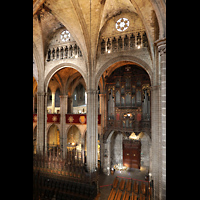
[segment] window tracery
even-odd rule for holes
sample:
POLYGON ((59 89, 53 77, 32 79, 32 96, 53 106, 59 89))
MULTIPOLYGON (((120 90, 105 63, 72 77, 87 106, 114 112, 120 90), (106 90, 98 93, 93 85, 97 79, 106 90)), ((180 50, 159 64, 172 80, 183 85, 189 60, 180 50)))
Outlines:
POLYGON ((64 30, 64 32, 63 30, 60 36, 60 37, 63 42, 67 42, 70 38, 70 32, 66 30, 64 30))
POLYGON ((129 26, 129 20, 126 18, 120 18, 116 23, 116 29, 121 32, 126 30, 129 26))

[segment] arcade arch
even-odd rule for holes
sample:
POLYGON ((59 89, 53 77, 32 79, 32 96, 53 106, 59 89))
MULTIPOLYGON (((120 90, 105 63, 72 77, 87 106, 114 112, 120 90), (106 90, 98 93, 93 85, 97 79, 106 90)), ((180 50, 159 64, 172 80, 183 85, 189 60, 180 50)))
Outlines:
MULTIPOLYGON (((74 102, 73 94, 75 90, 78 85, 81 85, 83 90, 86 90, 86 84, 82 75, 75 69, 70 67, 66 67, 58 70, 53 74, 51 76, 50 80, 48 81, 47 100, 47 104, 48 113, 61 113, 61 108, 63 105, 60 98, 64 95, 65 95, 67 99, 65 102, 65 114, 69 113, 73 113, 75 112, 73 108, 73 100, 74 102)), ((82 98, 81 96, 79 99, 82 98)))
POLYGON ((109 67, 103 66, 101 70, 105 67, 105 70, 101 76, 99 84, 105 84, 100 88, 103 88, 101 96, 103 96, 100 101, 101 105, 100 106, 102 115, 102 119, 104 127, 103 132, 103 145, 104 151, 108 156, 104 156, 103 167, 105 173, 109 168, 119 164, 123 164, 123 153, 125 148, 124 145, 124 141, 137 141, 128 137, 134 132, 138 135, 142 132, 145 132, 145 137, 138 140, 141 144, 141 149, 139 152, 139 158, 137 166, 140 166, 140 164, 144 167, 149 168, 150 147, 151 123, 151 104, 150 93, 151 81, 150 77, 151 73, 151 69, 148 65, 144 65, 145 68, 137 63, 129 61, 118 61, 110 65, 109 67))
POLYGON ((87 83, 87 76, 85 72, 84 72, 82 68, 72 63, 62 63, 57 65, 47 72, 46 71, 47 75, 46 73, 44 84, 45 90, 46 92, 48 88, 48 86, 52 78, 56 73, 57 75, 57 72, 67 69, 71 69, 71 71, 74 70, 74 73, 70 74, 72 75, 76 72, 78 72, 83 78, 85 83, 87 83))
POLYGON ((77 149, 75 150, 79 153, 80 152, 81 154, 81 148, 82 142, 81 133, 79 129, 76 125, 72 125, 69 129, 67 133, 67 149, 70 151, 74 149, 77 149))
POLYGON ((60 151, 60 132, 58 126, 56 124, 52 124, 49 128, 48 132, 47 133, 47 150, 48 152, 53 151, 55 151, 56 153, 57 149, 60 151))

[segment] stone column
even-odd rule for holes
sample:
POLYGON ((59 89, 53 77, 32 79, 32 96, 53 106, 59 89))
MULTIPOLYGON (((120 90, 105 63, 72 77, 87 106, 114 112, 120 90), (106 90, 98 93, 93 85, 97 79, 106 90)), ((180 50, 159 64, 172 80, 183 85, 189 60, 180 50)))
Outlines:
POLYGON ((161 78, 161 96, 160 100, 161 110, 161 134, 160 139, 161 137, 160 144, 160 175, 159 184, 160 188, 159 193, 159 199, 165 200, 166 198, 166 38, 159 40, 157 43, 158 50, 160 57, 161 78))
POLYGON ((158 186, 159 180, 159 148, 160 122, 160 117, 159 119, 160 113, 160 100, 159 102, 160 96, 160 86, 154 84, 151 88, 151 133, 152 141, 150 159, 150 172, 152 175, 153 182, 154 186, 154 200, 158 200, 158 197, 155 195, 158 195, 159 191, 158 193, 159 184, 158 186))
POLYGON ((94 172, 95 168, 99 166, 97 164, 98 152, 98 106, 97 95, 97 91, 91 89, 87 91, 87 136, 86 140, 87 144, 87 165, 88 169, 90 172, 94 172))
POLYGON ((67 136, 65 132, 66 122, 66 115, 64 114, 67 114, 68 102, 68 95, 60 95, 60 145, 61 149, 63 152, 63 158, 65 158, 67 141, 67 136))
POLYGON ((37 154, 43 154, 44 151, 45 153, 45 140, 46 124, 47 120, 46 113, 47 115, 46 108, 46 102, 45 104, 46 97, 46 93, 44 92, 38 92, 37 95, 37 127, 37 145, 36 150, 37 154))
POLYGON ((152 135, 151 158, 152 162, 150 164, 150 170, 152 174, 152 178, 154 182, 154 200, 166 200, 166 38, 163 39, 158 39, 155 43, 157 47, 157 51, 158 57, 156 56, 157 63, 155 63, 155 68, 152 89, 151 110, 152 128, 152 132, 151 130, 152 135))

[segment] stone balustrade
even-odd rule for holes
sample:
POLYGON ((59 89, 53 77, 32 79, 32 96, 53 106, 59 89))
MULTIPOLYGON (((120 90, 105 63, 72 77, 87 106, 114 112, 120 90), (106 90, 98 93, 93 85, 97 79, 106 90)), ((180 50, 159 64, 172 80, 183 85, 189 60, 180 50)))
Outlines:
POLYGON ((127 33, 129 34, 115 36, 107 37, 106 38, 102 37, 101 42, 100 48, 100 53, 103 54, 128 50, 135 50, 140 49, 144 47, 148 47, 148 41, 147 36, 145 31, 138 31, 140 32, 127 33))
POLYGON ((56 60, 68 59, 79 58, 77 57, 82 57, 82 53, 79 47, 76 43, 77 42, 71 42, 69 43, 68 43, 60 45, 55 45, 49 48, 47 52, 46 61, 48 62, 56 60))

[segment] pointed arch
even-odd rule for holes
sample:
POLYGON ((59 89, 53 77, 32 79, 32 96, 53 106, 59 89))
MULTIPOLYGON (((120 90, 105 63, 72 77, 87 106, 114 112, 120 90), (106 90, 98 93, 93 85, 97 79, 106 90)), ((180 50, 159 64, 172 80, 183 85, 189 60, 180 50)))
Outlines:
POLYGON ((117 56, 119 57, 115 57, 111 59, 102 65, 99 69, 96 74, 95 81, 96 79, 95 85, 97 89, 98 87, 98 86, 100 79, 102 75, 105 71, 108 68, 112 65, 119 62, 124 61, 128 61, 134 63, 132 64, 136 64, 144 69, 148 74, 150 78, 151 85, 152 85, 152 81, 153 77, 152 78, 153 73, 151 67, 144 61, 139 58, 138 58, 134 56, 117 56))
POLYGON ((60 131, 58 126, 54 123, 52 124, 48 127, 47 128, 47 144, 49 150, 50 148, 60 146, 60 131))
POLYGON ((61 70, 61 69, 69 67, 74 69, 78 71, 82 76, 86 84, 87 82, 87 76, 83 71, 81 68, 76 65, 72 63, 63 63, 59 64, 49 71, 45 78, 44 84, 45 90, 46 91, 47 91, 48 85, 50 80, 54 75, 57 71, 61 70))

